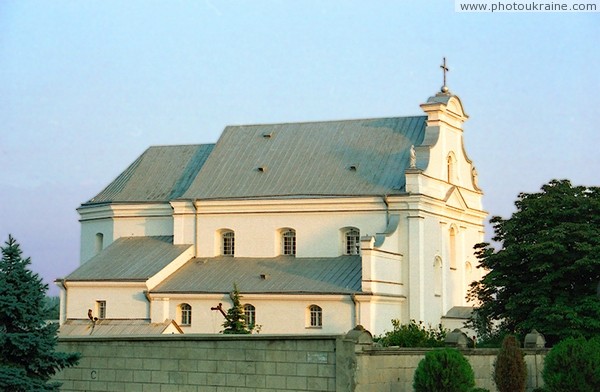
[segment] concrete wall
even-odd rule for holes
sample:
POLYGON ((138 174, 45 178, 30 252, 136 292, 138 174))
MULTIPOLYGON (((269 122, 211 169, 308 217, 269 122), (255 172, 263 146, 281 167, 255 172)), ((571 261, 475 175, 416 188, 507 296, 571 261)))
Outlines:
MULTIPOLYGON (((153 392, 184 391, 205 392, 318 391, 360 392, 412 391, 413 372, 429 349, 374 348, 367 333, 352 330, 346 337, 329 335, 316 336, 286 335, 172 335, 145 337, 91 337, 61 338, 58 347, 60 351, 76 351, 82 353, 82 360, 76 368, 66 369, 55 378, 63 383, 62 391, 130 391, 153 392)), ((496 391, 492 380, 493 364, 497 354, 496 349, 470 349, 462 351, 475 371, 476 386, 496 391)), ((541 372, 547 350, 525 350, 528 369, 528 391, 542 385, 541 372)))
MULTIPOLYGON (((356 358, 356 392, 412 391, 414 373, 419 363, 429 350, 425 349, 380 348, 371 348, 357 353, 356 358)), ((468 349, 462 351, 474 370, 476 387, 486 388, 492 392, 497 392, 493 381, 494 363, 498 353, 498 349, 468 349)), ((527 391, 543 385, 541 374, 543 367, 543 361, 548 350, 525 350, 528 375, 527 391)))
POLYGON ((108 337, 61 338, 58 350, 82 352, 82 360, 76 368, 66 369, 57 376, 56 380, 63 382, 62 391, 140 391, 144 392, 191 391, 195 392, 284 391, 322 391, 351 390, 340 383, 351 379, 343 374, 336 375, 336 360, 343 359, 344 348, 340 338, 333 336, 312 337, 308 336, 214 335, 168 335, 157 337, 108 337))

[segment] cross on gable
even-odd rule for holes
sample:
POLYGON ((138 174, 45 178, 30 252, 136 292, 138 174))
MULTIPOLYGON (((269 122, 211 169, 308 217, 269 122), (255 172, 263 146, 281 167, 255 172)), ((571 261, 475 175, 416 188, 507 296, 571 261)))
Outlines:
POLYGON ((446 59, 447 58, 443 57, 443 64, 439 66, 441 67, 443 71, 443 85, 441 89, 441 90, 443 93, 447 93, 449 90, 446 84, 446 79, 447 73, 449 70, 449 69, 446 64, 446 59))

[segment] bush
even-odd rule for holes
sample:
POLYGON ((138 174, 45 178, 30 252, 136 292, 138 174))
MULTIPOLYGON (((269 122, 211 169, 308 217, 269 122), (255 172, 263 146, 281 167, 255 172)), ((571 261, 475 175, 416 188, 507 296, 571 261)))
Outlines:
POLYGON ((589 340, 582 338, 569 338, 555 345, 545 358, 544 367, 542 375, 544 380, 546 389, 551 392, 569 391, 570 392, 579 392, 600 391, 600 337, 596 337, 589 340))
POLYGON ((442 328, 441 323, 437 329, 430 327, 426 327, 422 321, 417 324, 415 320, 411 320, 409 324, 401 324, 398 319, 391 320, 394 330, 386 332, 383 336, 376 337, 375 340, 385 347, 393 346, 406 347, 443 347, 447 331, 442 328))
POLYGON ((423 360, 421 360, 415 372, 413 385, 415 392, 469 392, 474 386, 474 373, 467 359, 457 349, 439 349, 428 352, 423 360))
POLYGON ((488 389, 484 388, 477 387, 472 389, 468 392, 491 392, 488 389))
POLYGON ((502 345, 494 364, 494 381, 499 392, 524 392, 526 387, 527 379, 527 369, 524 359, 524 355, 515 337, 509 335, 504 338, 502 345))

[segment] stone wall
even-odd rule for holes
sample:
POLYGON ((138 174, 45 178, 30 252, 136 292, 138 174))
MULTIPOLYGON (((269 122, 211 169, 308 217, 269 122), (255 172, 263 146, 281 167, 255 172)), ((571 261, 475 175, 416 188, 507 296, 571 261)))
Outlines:
MULTIPOLYGON (((99 336, 60 338, 58 350, 79 352, 83 354, 80 364, 57 375, 56 380, 63 382, 62 391, 114 391, 167 392, 171 391, 220 392, 311 391, 364 392, 411 391, 414 371, 428 349, 381 348, 373 345, 368 331, 353 330, 345 336, 277 335, 170 335, 139 337, 103 337, 99 336)), ((477 386, 496 391, 492 380, 493 364, 498 351, 494 349, 466 349, 462 351, 473 367, 477 386)), ((547 349, 525 350, 529 376, 527 391, 542 385, 541 373, 547 349)))
POLYGON ((351 352, 354 345, 345 345, 339 336, 286 336, 236 335, 165 335, 148 337, 92 337, 60 338, 58 350, 81 352, 82 358, 77 367, 65 370, 55 377, 57 381, 63 382, 62 391, 102 391, 153 392, 182 391, 205 392, 276 391, 322 391, 351 390, 349 373, 340 372, 345 366, 336 367, 339 361, 344 361, 344 352, 351 352))
MULTIPOLYGON (((357 364, 356 371, 356 392, 405 391, 412 391, 413 376, 418 364, 429 349, 375 348, 366 347, 361 351, 356 353, 357 364)), ((495 392, 496 390, 493 380, 494 362, 498 353, 498 349, 465 349, 460 351, 465 355, 474 371, 476 386, 495 392)), ((543 367, 543 360, 548 350, 524 350, 528 373, 527 391, 543 385, 541 374, 543 367)))

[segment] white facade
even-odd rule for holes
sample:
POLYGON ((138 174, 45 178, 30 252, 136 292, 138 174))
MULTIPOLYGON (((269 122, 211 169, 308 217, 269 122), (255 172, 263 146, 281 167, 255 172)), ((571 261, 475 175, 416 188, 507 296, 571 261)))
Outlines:
POLYGON ((223 253, 222 232, 233 231, 235 238, 235 256, 243 264, 243 258, 275 258, 283 253, 282 233, 289 229, 295 230, 295 258, 335 258, 345 253, 345 231, 352 228, 359 230, 362 271, 360 290, 354 293, 246 293, 241 289, 242 303, 254 305, 256 321, 261 333, 344 333, 359 323, 376 335, 391 328, 391 318, 407 322, 412 319, 436 325, 453 306, 468 306, 465 299, 469 284, 481 277, 473 251, 473 245, 483 241, 483 224, 486 214, 482 209, 482 193, 477 184, 477 173, 464 150, 462 124, 467 118, 458 97, 439 93, 421 106, 428 117, 423 144, 414 146, 414 160, 401 174, 406 176, 405 192, 400 194, 351 196, 190 200, 178 199, 160 203, 118 203, 84 206, 78 210, 81 216, 81 263, 85 263, 121 237, 173 236, 173 245, 189 245, 189 249, 155 275, 133 282, 97 280, 79 281, 67 278, 62 281, 63 293, 61 321, 84 318, 89 309, 95 309, 97 301, 106 301, 106 318, 147 319, 155 324, 174 319, 185 333, 217 333, 222 330, 223 316, 210 308, 221 302, 226 310, 231 303, 226 293, 176 293, 154 292, 155 288, 190 260, 216 257, 223 253), (322 325, 311 326, 310 305, 318 305, 322 311, 322 325), (191 324, 182 323, 181 304, 191 305, 191 324))

